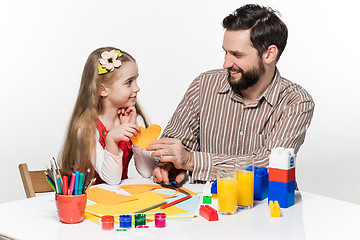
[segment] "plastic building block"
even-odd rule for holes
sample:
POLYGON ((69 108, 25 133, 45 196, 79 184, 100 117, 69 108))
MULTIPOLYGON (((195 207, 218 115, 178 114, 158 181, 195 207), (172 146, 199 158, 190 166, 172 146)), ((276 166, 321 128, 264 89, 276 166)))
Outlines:
POLYGON ((212 202, 212 197, 210 196, 203 196, 203 204, 211 204, 212 202))
POLYGON ((258 200, 259 201, 263 200, 268 197, 268 188, 254 188, 254 200, 258 200))
POLYGON ((278 201, 281 208, 287 208, 293 205, 294 205, 295 199, 295 181, 293 181, 286 183, 271 181, 269 181, 269 187, 268 200, 271 201, 278 201))
POLYGON ((286 148, 278 147, 273 149, 272 148, 269 158, 269 168, 274 168, 287 170, 292 168, 295 167, 295 158, 296 156, 293 148, 286 148))
POLYGON ((216 180, 212 183, 211 188, 211 194, 217 194, 217 180, 216 180))
POLYGON ((295 168, 292 168, 288 170, 279 169, 273 168, 269 168, 269 181, 283 182, 285 183, 296 180, 295 179, 295 168))
POLYGON ((218 221, 218 215, 216 210, 208 205, 201 205, 199 210, 199 214, 203 217, 209 221, 218 221))
MULTIPOLYGON (((268 197, 268 184, 269 178, 268 169, 265 167, 259 167, 255 166, 254 169, 254 200, 263 200, 268 197)), ((249 166, 246 170, 251 171, 252 167, 253 166, 249 166)))
POLYGON ((212 199, 217 199, 217 180, 216 180, 212 183, 211 188, 212 199))
POLYGON ((273 217, 281 217, 281 213, 280 208, 278 201, 269 201, 270 216, 273 217))

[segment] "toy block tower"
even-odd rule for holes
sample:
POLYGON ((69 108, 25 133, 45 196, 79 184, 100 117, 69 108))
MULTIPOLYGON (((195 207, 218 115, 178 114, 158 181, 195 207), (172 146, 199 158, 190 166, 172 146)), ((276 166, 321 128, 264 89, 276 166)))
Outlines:
POLYGON ((268 197, 268 201, 278 201, 281 208, 287 208, 294 205, 295 199, 295 157, 294 149, 278 147, 272 150, 269 159, 269 176, 268 197))

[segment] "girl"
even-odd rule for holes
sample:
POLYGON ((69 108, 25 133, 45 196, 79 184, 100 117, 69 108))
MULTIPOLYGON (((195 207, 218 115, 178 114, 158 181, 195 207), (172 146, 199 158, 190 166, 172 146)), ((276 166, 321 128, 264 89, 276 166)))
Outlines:
POLYGON ((109 184, 119 184, 122 178, 126 180, 129 162, 133 154, 137 171, 144 177, 150 177, 155 161, 151 158, 149 153, 137 146, 131 144, 130 139, 136 136, 140 130, 136 122, 147 127, 148 123, 136 100, 137 94, 140 90, 137 84, 138 68, 134 58, 130 54, 112 47, 98 48, 90 54, 84 67, 80 88, 68 129, 64 145, 59 157, 59 164, 63 174, 70 176, 72 172, 77 170, 85 173, 87 169, 91 169, 89 177, 97 177, 96 183, 105 182, 109 184))

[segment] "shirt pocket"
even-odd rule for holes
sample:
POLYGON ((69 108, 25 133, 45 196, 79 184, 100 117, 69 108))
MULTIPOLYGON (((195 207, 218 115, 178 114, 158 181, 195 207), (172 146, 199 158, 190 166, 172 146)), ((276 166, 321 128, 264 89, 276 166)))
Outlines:
POLYGON ((245 140, 244 146, 246 146, 243 154, 250 154, 256 151, 265 145, 265 134, 253 133, 252 133, 248 135, 245 140))

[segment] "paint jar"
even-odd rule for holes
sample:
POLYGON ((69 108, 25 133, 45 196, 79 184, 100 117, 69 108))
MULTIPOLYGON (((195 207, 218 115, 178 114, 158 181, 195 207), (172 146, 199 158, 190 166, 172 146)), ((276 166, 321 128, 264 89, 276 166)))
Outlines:
POLYGON ((146 215, 144 214, 136 214, 135 217, 135 228, 141 225, 146 225, 146 215))
POLYGON ((220 214, 229 215, 236 213, 237 209, 237 190, 236 186, 237 182, 237 173, 232 170, 226 170, 222 169, 217 171, 217 181, 218 209, 220 214))
POLYGON ((166 225, 166 214, 164 213, 156 213, 155 216, 155 227, 158 228, 164 228, 166 225))
POLYGON ((114 227, 114 216, 110 215, 105 215, 101 217, 101 223, 102 229, 107 230, 113 229, 114 227))
POLYGON ((85 194, 77 195, 63 195, 57 194, 55 195, 55 199, 58 215, 59 218, 61 222, 66 223, 78 223, 82 221, 85 213, 85 209, 87 200, 87 197, 86 192, 85 194))
POLYGON ((120 227, 123 228, 131 228, 132 224, 132 217, 129 215, 120 215, 119 217, 120 227))
POLYGON ((234 168, 237 173, 237 205, 238 209, 249 209, 253 208, 254 190, 254 160, 252 159, 237 159, 234 163, 234 168))

